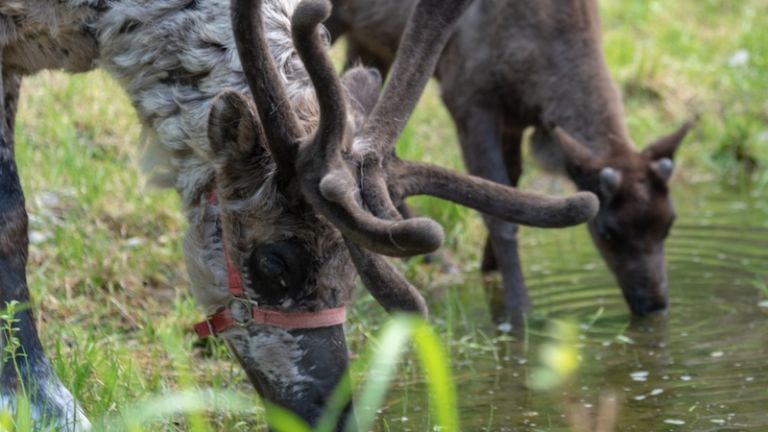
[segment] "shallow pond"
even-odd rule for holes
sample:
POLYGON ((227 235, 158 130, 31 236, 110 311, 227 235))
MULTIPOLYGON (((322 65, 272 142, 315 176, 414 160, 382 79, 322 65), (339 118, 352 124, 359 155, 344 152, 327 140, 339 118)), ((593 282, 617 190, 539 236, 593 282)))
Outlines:
MULTIPOLYGON (((525 230, 522 234, 524 266, 536 311, 526 330, 517 340, 501 337, 489 320, 482 280, 476 280, 450 290, 460 308, 446 317, 438 304, 432 319, 462 321, 474 330, 472 336, 453 335, 453 360, 461 411, 462 431, 570 431, 565 413, 595 411, 601 396, 615 395, 619 406, 618 431, 768 431, 768 224, 768 196, 736 190, 709 191, 707 185, 677 191, 676 200, 679 217, 667 246, 671 304, 669 315, 641 321, 632 321, 619 291, 589 241, 584 228, 560 231, 525 230), (540 345, 553 342, 546 329, 552 319, 572 321, 578 329, 580 366, 569 383, 548 391, 530 389, 529 382, 540 360, 540 345)), ((406 365, 379 422, 379 430, 431 430, 423 384, 416 368, 406 365)), ((462 325, 445 326, 461 332, 462 325)))

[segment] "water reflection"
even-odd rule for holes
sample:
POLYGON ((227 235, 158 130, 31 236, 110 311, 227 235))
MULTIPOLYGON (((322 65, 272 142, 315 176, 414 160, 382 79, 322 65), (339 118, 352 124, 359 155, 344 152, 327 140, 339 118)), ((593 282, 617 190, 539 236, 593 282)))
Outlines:
MULTIPOLYGON (((670 314, 636 321, 630 318, 618 288, 593 249, 583 229, 560 231, 525 230, 521 238, 527 282, 536 311, 518 340, 454 336, 454 363, 460 393, 461 415, 464 430, 568 431, 566 414, 574 403, 592 410, 607 391, 616 393, 621 407, 618 431, 677 431, 768 430, 768 308, 764 307, 768 282, 768 201, 765 196, 729 191, 710 192, 700 187, 677 198, 679 220, 667 245, 671 306, 670 314), (533 366, 538 363, 538 347, 549 339, 544 329, 550 319, 572 319, 579 323, 581 366, 573 382, 552 392, 533 392, 527 386, 533 366)), ((422 387, 415 371, 405 377, 394 392, 382 420, 381 430, 428 430, 428 413, 422 387)), ((486 308, 483 281, 476 280, 456 289, 456 302, 469 314, 470 330, 462 324, 454 325, 453 332, 470 331, 484 335, 496 335, 486 308)))

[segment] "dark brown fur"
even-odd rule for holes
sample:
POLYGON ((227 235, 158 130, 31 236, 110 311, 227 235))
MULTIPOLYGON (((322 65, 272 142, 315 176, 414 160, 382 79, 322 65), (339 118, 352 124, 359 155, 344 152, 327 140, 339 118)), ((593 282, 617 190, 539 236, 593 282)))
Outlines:
MULTIPOLYGON (((535 125, 534 149, 546 167, 566 171, 581 190, 594 192, 601 197, 601 213, 589 224, 594 241, 616 277, 633 312, 643 315, 667 307, 666 278, 663 263, 663 243, 674 215, 667 186, 669 171, 660 176, 654 167, 663 159, 671 160, 690 125, 650 146, 643 152, 637 151, 626 129, 620 97, 603 59, 597 0, 479 0, 467 11, 440 58, 435 76, 440 80, 443 98, 456 123, 465 161, 470 173, 507 185, 516 185, 522 172, 521 144, 524 128, 535 125), (620 183, 608 197, 600 179, 605 167, 617 172, 620 183), (560 138, 572 137, 569 147, 555 136, 554 126, 560 126, 560 138), (608 227, 621 235, 610 237, 603 232, 608 227)), ((413 0, 334 0, 334 14, 329 24, 335 38, 346 32, 349 46, 349 66, 359 62, 388 71, 413 0)), ((530 304, 523 280, 517 251, 516 226, 489 214, 485 218, 490 233, 482 270, 502 270, 505 308, 511 312, 526 310, 530 304)))

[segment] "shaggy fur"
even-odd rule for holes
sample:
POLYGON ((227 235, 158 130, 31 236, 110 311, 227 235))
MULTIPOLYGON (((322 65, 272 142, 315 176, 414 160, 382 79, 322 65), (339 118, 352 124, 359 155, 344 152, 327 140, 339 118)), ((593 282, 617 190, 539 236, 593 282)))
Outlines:
MULTIPOLYGON (((212 220, 203 216, 206 212, 205 192, 209 190, 215 177, 214 158, 208 142, 208 116, 213 99, 224 87, 248 94, 232 34, 228 0, 170 0, 166 1, 130 0, 110 2, 71 0, 67 2, 9 2, 0 7, 0 13, 16 24, 3 30, 9 47, 5 55, 7 71, 27 74, 43 68, 63 67, 68 70, 83 70, 95 66, 103 67, 119 80, 132 100, 143 125, 146 144, 145 166, 156 184, 174 187, 181 195, 192 225, 187 254, 196 294, 212 286, 212 268, 220 265, 219 245, 212 243, 212 220), (72 67, 60 60, 63 44, 72 41, 59 39, 63 35, 77 35, 83 40, 69 45, 88 50, 93 36, 98 42, 98 53, 90 63, 82 62, 72 67), (40 48, 23 56, 15 54, 32 43, 40 48)), ((281 77, 306 133, 315 127, 318 116, 314 90, 292 44, 289 19, 298 0, 280 0, 265 3, 264 15, 266 36, 281 77)), ((281 220, 281 201, 268 177, 250 196, 225 202, 233 236, 243 247, 278 240, 296 228, 297 221, 281 220)), ((321 258, 334 254, 333 243, 341 243, 338 236, 306 232, 298 237, 312 238, 310 248, 321 258)), ((345 264, 333 264, 333 271, 320 273, 338 275, 345 264)), ((318 280, 320 288, 336 286, 338 282, 318 280)), ((322 302, 338 303, 342 299, 334 298, 322 302)))
MULTIPOLYGON (((180 193, 191 224, 185 242, 185 255, 194 294, 205 310, 213 312, 228 301, 223 250, 223 231, 228 235, 231 258, 244 269, 253 246, 295 237, 314 258, 310 277, 299 296, 284 299, 272 306, 301 311, 337 307, 348 300, 355 275, 340 234, 324 221, 310 215, 286 216, 282 211, 285 205, 273 181, 274 168, 269 162, 257 168, 264 174, 261 182, 240 178, 241 188, 227 180, 218 182, 219 204, 211 205, 205 196, 214 183, 217 167, 224 163, 209 147, 208 116, 215 96, 226 88, 248 95, 232 33, 228 0, 139 0, 99 1, 76 0, 58 1, 7 1, 0 5, 0 46, 3 50, 3 75, 7 81, 48 68, 82 71, 101 66, 120 82, 133 102, 144 129, 146 151, 145 166, 156 184, 173 187, 180 193)), ((315 129, 318 117, 316 94, 292 45, 290 19, 298 0, 272 0, 263 5, 266 36, 277 67, 305 133, 315 129)), ((261 374, 277 385, 289 387, 306 379, 296 372, 279 376, 285 367, 286 357, 267 349, 259 356, 253 356, 264 340, 287 341, 283 330, 262 329, 254 342, 244 342, 242 334, 232 333, 234 347, 249 373, 261 374)), ((254 301, 260 301, 246 275, 243 271, 244 280, 254 301)), ((301 359, 301 350, 291 356, 301 359)), ((70 396, 66 404, 74 406, 70 396)))

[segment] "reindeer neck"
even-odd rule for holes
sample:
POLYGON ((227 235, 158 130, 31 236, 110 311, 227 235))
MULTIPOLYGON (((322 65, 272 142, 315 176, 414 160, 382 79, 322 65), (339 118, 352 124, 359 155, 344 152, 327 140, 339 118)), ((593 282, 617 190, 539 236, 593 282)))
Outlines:
POLYGON ((542 88, 540 121, 545 125, 557 124, 590 148, 597 155, 614 154, 632 151, 634 147, 625 124, 623 106, 618 92, 608 73, 606 68, 596 66, 591 70, 576 70, 554 75, 552 85, 542 88))

